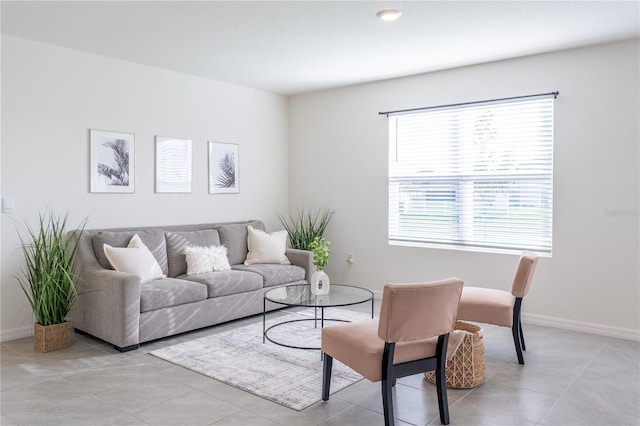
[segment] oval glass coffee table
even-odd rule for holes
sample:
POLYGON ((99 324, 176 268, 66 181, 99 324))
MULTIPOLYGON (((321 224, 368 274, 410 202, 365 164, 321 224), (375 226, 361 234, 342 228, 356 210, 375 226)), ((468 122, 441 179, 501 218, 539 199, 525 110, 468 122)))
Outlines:
POLYGON ((321 329, 326 321, 349 322, 348 320, 336 318, 325 318, 324 312, 325 308, 343 307, 371 302, 371 318, 374 318, 374 305, 373 292, 367 289, 349 285, 331 284, 329 294, 319 296, 313 295, 309 284, 295 284, 275 288, 265 292, 263 304, 263 344, 268 340, 277 345, 299 349, 321 350, 321 347, 309 346, 301 346, 286 344, 269 337, 269 330, 292 323, 306 321, 314 321, 316 329, 319 321, 321 329), (314 317, 283 321, 266 328, 266 309, 267 301, 286 306, 296 306, 314 308, 314 317))

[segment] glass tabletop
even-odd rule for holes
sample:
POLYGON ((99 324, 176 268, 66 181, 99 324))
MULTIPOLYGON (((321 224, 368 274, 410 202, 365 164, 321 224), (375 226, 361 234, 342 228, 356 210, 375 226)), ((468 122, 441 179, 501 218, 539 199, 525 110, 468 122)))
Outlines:
POLYGON ((280 304, 291 306, 320 307, 330 307, 345 306, 363 303, 373 299, 373 292, 367 289, 348 285, 335 284, 331 284, 329 294, 316 296, 311 293, 311 286, 308 284, 296 284, 275 288, 266 292, 264 298, 269 301, 280 304))

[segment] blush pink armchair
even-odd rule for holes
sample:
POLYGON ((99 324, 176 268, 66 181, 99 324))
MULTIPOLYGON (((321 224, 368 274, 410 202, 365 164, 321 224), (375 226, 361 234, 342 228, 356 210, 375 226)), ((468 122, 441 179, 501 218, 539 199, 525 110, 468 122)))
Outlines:
POLYGON ((475 322, 486 323, 511 328, 519 364, 524 364, 523 352, 526 348, 522 329, 521 316, 521 310, 522 300, 528 293, 538 261, 538 257, 535 253, 525 252, 519 259, 512 285, 511 291, 474 287, 465 287, 462 293, 457 319, 475 322))
POLYGON ((367 320, 322 328, 322 349, 324 356, 322 400, 329 400, 332 363, 334 357, 372 382, 382 381, 382 395, 385 425, 394 425, 392 388, 398 378, 435 370, 440 419, 443 424, 449 424, 449 414, 444 374, 449 333, 453 330, 463 284, 457 277, 430 283, 408 284, 391 284, 384 287, 379 319, 367 320))

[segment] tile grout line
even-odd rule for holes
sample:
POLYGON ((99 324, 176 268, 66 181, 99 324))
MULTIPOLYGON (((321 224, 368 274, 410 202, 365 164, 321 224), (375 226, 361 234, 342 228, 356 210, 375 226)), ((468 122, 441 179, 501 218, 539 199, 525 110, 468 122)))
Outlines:
POLYGON ((591 358, 585 365, 576 375, 573 380, 569 383, 561 394, 556 398, 554 400, 550 407, 544 412, 540 418, 536 423, 536 425, 542 425, 545 417, 553 410, 564 397, 575 383, 577 382, 587 368, 591 365, 595 358, 597 354, 601 353, 606 344, 610 341, 611 337, 607 337, 605 341, 601 344, 597 351, 596 350, 591 358))

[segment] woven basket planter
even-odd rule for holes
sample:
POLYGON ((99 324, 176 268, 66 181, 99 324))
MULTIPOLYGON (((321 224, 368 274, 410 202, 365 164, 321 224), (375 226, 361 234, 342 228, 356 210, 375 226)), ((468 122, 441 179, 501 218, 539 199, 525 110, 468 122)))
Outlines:
POLYGON ((45 326, 35 323, 34 326, 34 343, 35 349, 41 352, 49 352, 70 347, 70 322, 65 322, 63 323, 45 326))
MULTIPOLYGON (((454 355, 447 361, 445 375, 447 388, 465 389, 477 387, 483 382, 485 373, 485 355, 484 351, 483 338, 481 333, 482 329, 476 325, 460 321, 456 321, 454 328, 457 330, 463 330, 467 332, 460 346, 454 355)), ((435 371, 425 372, 425 376, 430 382, 435 384, 435 371)))

